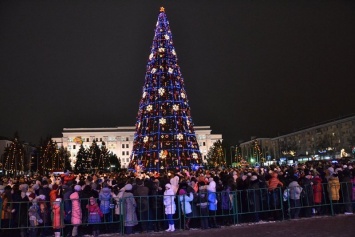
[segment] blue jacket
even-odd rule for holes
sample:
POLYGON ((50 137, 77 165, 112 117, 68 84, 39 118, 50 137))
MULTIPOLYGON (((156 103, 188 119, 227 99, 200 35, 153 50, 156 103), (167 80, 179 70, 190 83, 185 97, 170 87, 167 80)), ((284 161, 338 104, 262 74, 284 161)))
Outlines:
POLYGON ((209 210, 214 211, 218 210, 217 209, 217 196, 215 192, 212 192, 208 191, 208 198, 209 210))

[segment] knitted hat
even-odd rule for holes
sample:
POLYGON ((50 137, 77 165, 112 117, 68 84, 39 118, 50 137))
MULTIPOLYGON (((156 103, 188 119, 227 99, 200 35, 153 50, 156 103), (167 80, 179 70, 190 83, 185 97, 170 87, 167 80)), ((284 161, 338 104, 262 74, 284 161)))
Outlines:
POLYGON ((124 189, 128 191, 132 190, 132 185, 130 184, 126 184, 124 187, 124 189))
POLYGON ((187 192, 183 189, 180 189, 179 194, 180 195, 185 195, 186 193, 187 192))
POLYGON ((23 192, 27 192, 28 190, 28 186, 29 188, 28 184, 21 184, 19 187, 19 189, 23 192))
POLYGON ((81 191, 82 189, 80 185, 75 185, 74 188, 75 191, 81 191))

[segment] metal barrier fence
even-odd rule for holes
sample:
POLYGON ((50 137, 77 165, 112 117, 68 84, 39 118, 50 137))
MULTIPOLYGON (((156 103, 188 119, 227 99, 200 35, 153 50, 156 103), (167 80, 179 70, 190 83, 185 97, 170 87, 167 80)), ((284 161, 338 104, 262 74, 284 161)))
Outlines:
POLYGON ((41 235, 48 236, 54 231, 59 232, 58 236, 66 236, 77 228, 80 234, 94 234, 95 231, 124 234, 134 228, 139 232, 158 231, 166 230, 169 219, 180 229, 186 229, 190 220, 195 220, 194 224, 202 229, 224 225, 238 224, 244 222, 256 222, 270 218, 281 221, 285 219, 304 217, 310 217, 314 215, 333 215, 346 212, 352 213, 355 205, 352 195, 352 182, 334 184, 324 183, 317 186, 313 185, 302 187, 298 186, 288 189, 277 188, 271 191, 266 188, 216 192, 202 192, 180 196, 165 196, 161 195, 151 196, 124 196, 120 198, 112 198, 105 205, 107 210, 97 222, 93 221, 91 215, 86 207, 89 203, 89 199, 64 200, 59 203, 51 203, 47 201, 40 201, 36 204, 31 202, 9 202, 0 199, 0 233, 1 237, 14 236, 28 236, 32 237, 41 235), (80 222, 73 222, 74 214, 74 207, 77 203, 81 210, 78 215, 80 222), (172 205, 167 210, 164 204, 164 199, 170 199, 172 205), (171 211, 172 216, 165 215, 165 211, 171 211), (187 199, 193 196, 193 200, 187 199))

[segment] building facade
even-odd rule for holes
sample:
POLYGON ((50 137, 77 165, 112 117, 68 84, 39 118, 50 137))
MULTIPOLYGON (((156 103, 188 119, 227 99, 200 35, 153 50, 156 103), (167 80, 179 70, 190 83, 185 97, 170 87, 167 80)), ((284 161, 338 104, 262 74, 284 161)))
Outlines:
MULTIPOLYGON (((135 126, 128 126, 126 127, 98 128, 64 128, 62 134, 63 136, 59 138, 53 138, 59 147, 62 146, 70 152, 72 161, 75 162, 77 153, 82 143, 85 148, 89 148, 94 140, 100 148, 104 142, 109 151, 114 152, 121 161, 121 168, 127 168, 132 150, 135 130, 135 126)), ((206 162, 207 153, 210 147, 218 140, 222 140, 222 134, 211 134, 212 131, 210 126, 194 126, 195 132, 199 145, 202 156, 203 162, 206 162)))
POLYGON ((266 161, 280 161, 286 163, 291 163, 295 161, 302 162, 311 160, 328 159, 338 159, 344 157, 353 157, 355 152, 355 115, 342 118, 326 122, 291 133, 273 138, 257 138, 240 144, 242 157, 248 161, 256 160, 255 157, 254 140, 258 141, 259 146, 266 161))

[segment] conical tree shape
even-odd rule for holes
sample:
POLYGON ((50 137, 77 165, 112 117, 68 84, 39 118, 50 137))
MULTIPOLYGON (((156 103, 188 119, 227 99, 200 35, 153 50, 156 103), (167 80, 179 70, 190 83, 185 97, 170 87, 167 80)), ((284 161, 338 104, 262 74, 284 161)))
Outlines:
POLYGON ((9 174, 18 174, 20 173, 28 170, 28 165, 25 160, 25 154, 26 152, 24 148, 24 145, 20 142, 19 137, 17 133, 15 133, 14 139, 13 139, 11 144, 7 147, 6 146, 5 151, 3 155, 4 159, 4 168, 7 172, 9 174))
POLYGON ((195 134, 193 126, 187 94, 185 89, 184 80, 181 73, 172 39, 172 35, 164 8, 161 8, 156 27, 153 42, 146 69, 145 82, 143 88, 142 97, 140 101, 136 124, 136 130, 130 164, 130 168, 134 168, 139 165, 146 169, 153 169, 157 170, 185 166, 191 167, 195 164, 201 164, 201 155, 195 134))

